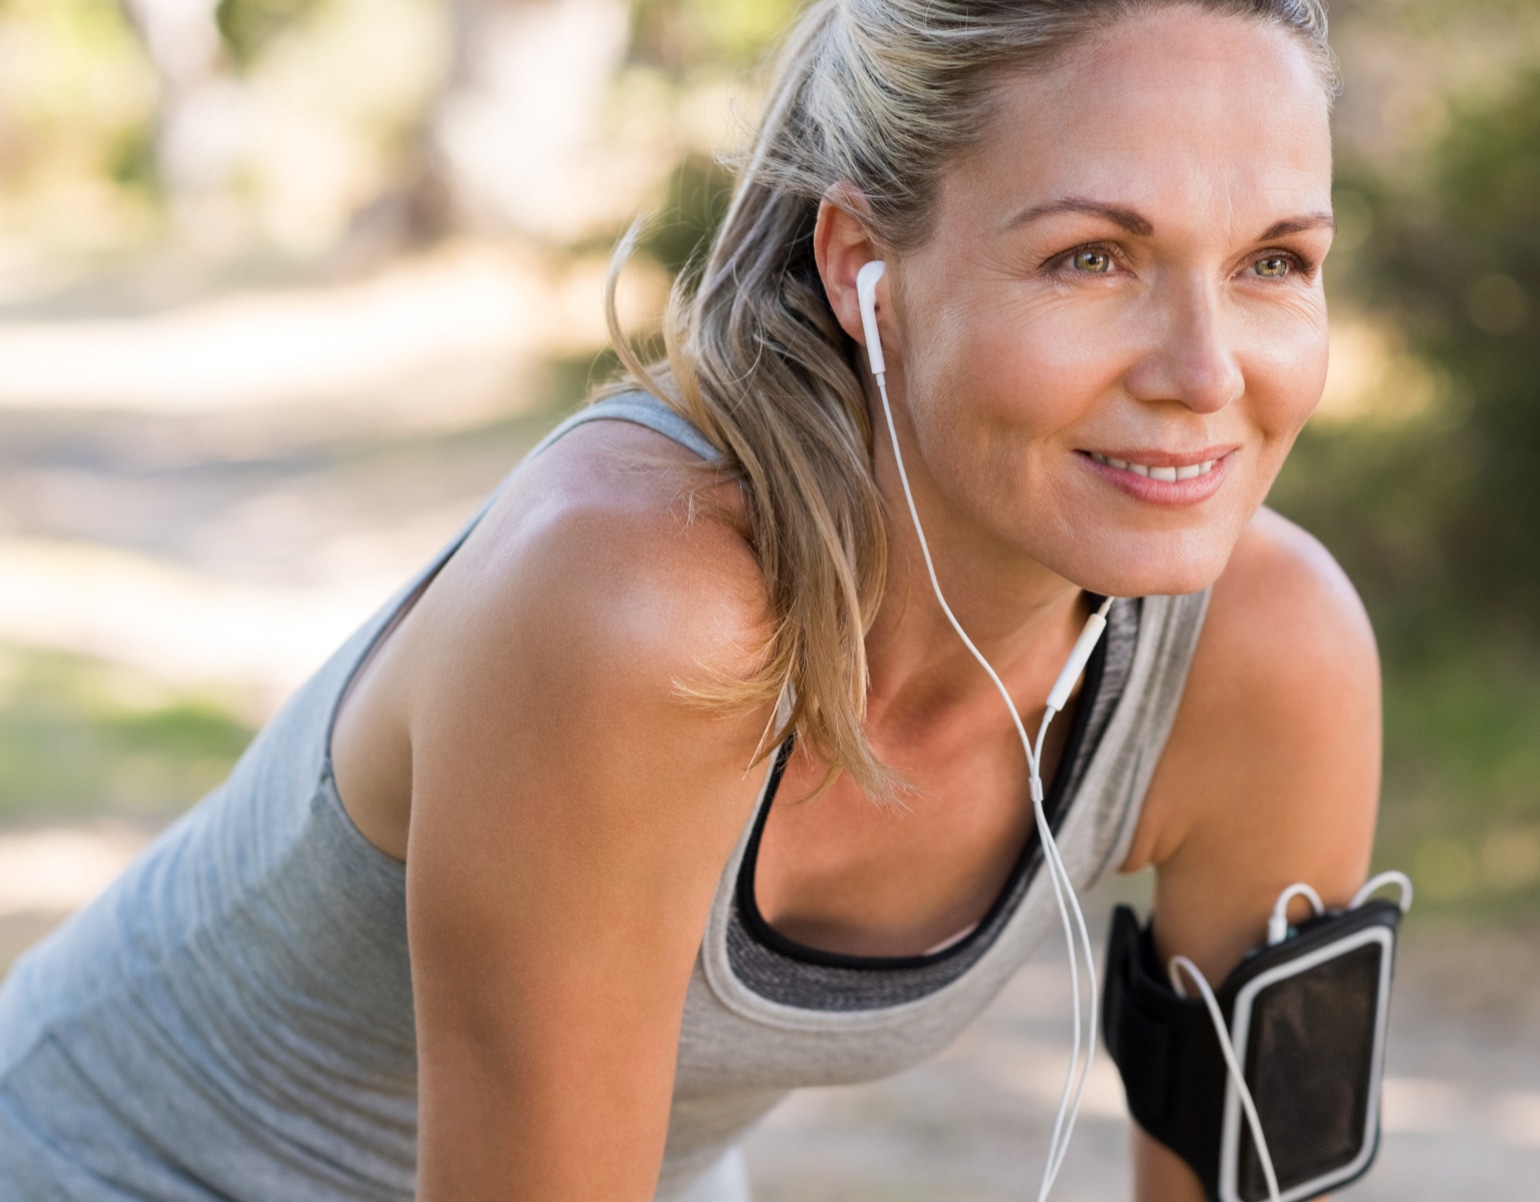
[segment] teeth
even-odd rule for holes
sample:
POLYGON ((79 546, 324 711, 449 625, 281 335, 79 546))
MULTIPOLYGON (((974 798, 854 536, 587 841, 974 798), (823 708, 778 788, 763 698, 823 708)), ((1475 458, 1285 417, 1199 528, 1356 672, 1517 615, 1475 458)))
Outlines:
POLYGON ((1164 482, 1184 481, 1204 476, 1213 470, 1218 461, 1213 459, 1177 467, 1162 466, 1154 467, 1109 456, 1091 451, 1090 457, 1098 463, 1134 473, 1144 477, 1164 482))

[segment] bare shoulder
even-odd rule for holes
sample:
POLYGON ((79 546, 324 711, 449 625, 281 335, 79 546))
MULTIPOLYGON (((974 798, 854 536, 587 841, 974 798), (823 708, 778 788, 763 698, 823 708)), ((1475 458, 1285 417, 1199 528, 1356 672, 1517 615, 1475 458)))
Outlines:
MULTIPOLYGON (((438 776, 413 770, 445 760, 491 765, 519 752, 505 732, 527 729, 547 747, 562 740, 540 734, 559 701, 603 712, 646 715, 659 745, 670 731, 684 738, 703 716, 677 704, 695 678, 744 678, 756 670, 765 608, 757 561, 743 534, 738 489, 704 474, 692 453, 650 430, 618 420, 583 425, 524 466, 427 590, 356 675, 338 712, 331 743, 338 784, 346 809, 365 836, 396 859, 406 859, 409 832, 438 776)), ((732 725, 711 725, 711 735, 730 736, 732 725)), ((580 733, 571 712, 565 731, 580 733)), ((733 759, 750 754, 728 747, 733 759)))
MULTIPOLYGON (((405 718, 412 759, 411 849, 436 830, 456 844, 476 824, 523 830, 528 847, 534 826, 549 827, 548 804, 559 799, 564 818, 591 831, 625 831, 632 853, 670 857, 684 845, 665 837, 674 822, 688 825, 726 856, 752 794, 747 770, 770 714, 714 710, 692 699, 690 686, 715 679, 746 679, 757 669, 769 626, 759 567, 734 512, 736 489, 702 476, 695 456, 659 434, 628 423, 607 421, 582 426, 526 465, 421 601, 406 652, 405 718), (635 819, 644 811, 650 824, 639 830, 635 819)), ((714 878, 713 851, 691 867, 702 882, 714 878)))
POLYGON ((1251 928, 1281 887, 1303 878, 1328 895, 1351 891, 1366 868, 1378 796, 1380 753, 1379 668, 1373 633, 1363 607, 1346 575, 1317 540, 1279 515, 1262 509, 1249 525, 1215 587, 1177 718, 1145 803, 1126 869, 1157 866, 1157 911, 1166 932, 1221 964, 1251 942, 1251 928), (1230 925, 1204 916, 1224 909, 1237 916, 1230 925))
MULTIPOLYGON (((703 476, 691 453, 645 428, 608 420, 580 427, 526 466, 423 599, 409 653, 405 719, 412 755, 411 849, 437 828, 455 843, 474 822, 524 829, 549 821, 540 809, 557 798, 569 819, 591 831, 623 831, 633 854, 673 857, 684 844, 651 840, 681 824, 706 839, 693 864, 673 866, 714 880, 712 861, 729 853, 752 795, 747 772, 770 713, 720 711, 692 699, 692 684, 749 677, 756 669, 769 627, 758 564, 731 511, 737 499, 703 476), (651 825, 635 829, 643 811, 651 825)), ((591 864, 573 863, 569 870, 583 876, 591 864)))
POLYGON ((602 661, 616 683, 674 667, 740 674, 751 672, 766 630, 762 580, 753 551, 743 534, 737 488, 702 477, 695 455, 653 431, 619 420, 581 426, 525 466, 431 590, 435 640, 488 642, 477 650, 497 657, 510 639, 551 638, 547 652, 557 652, 579 670, 588 660, 602 661))

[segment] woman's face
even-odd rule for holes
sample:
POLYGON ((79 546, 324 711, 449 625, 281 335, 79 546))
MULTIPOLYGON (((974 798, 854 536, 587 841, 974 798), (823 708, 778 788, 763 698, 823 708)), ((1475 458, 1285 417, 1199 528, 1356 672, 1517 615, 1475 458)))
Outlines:
POLYGON ((1006 80, 989 137, 944 176, 933 229, 920 248, 890 257, 882 325, 889 384, 919 455, 924 504, 958 538, 1029 558, 1079 585, 1116 596, 1195 591, 1214 581, 1323 390, 1328 336, 1320 267, 1331 240, 1329 108, 1315 67, 1291 35, 1261 22, 1177 8, 1128 19, 1047 71, 1006 80))

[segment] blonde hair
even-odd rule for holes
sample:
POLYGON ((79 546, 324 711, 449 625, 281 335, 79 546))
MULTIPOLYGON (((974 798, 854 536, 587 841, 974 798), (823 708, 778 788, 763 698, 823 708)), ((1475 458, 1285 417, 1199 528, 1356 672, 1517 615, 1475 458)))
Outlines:
POLYGON ((635 243, 634 229, 615 254, 607 303, 612 339, 629 376, 599 395, 641 385, 697 426, 721 453, 714 472, 741 485, 774 625, 758 671, 748 680, 719 680, 689 686, 696 697, 730 706, 756 707, 787 698, 766 749, 792 733, 833 772, 845 770, 874 795, 889 795, 896 779, 875 755, 863 731, 868 675, 864 640, 882 597, 886 573, 884 510, 872 473, 872 431, 854 348, 828 304, 814 259, 812 236, 819 202, 840 184, 865 200, 861 218, 879 245, 901 250, 924 241, 943 169, 984 134, 1001 73, 1044 68, 1067 50, 1135 13, 1182 6, 1264 21, 1297 34, 1332 93, 1336 77, 1320 0, 814 0, 798 20, 777 63, 759 131, 740 173, 731 204, 702 267, 676 280, 665 320, 665 360, 644 365, 620 331, 613 298, 615 276, 635 243))

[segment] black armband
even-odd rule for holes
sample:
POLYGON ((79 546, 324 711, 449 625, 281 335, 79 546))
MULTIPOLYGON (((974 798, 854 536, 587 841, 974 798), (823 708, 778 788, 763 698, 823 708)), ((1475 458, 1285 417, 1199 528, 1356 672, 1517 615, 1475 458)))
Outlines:
MULTIPOLYGON (((1394 948, 1401 908, 1382 899, 1309 920, 1277 945, 1255 947, 1215 992, 1259 1116, 1284 1202, 1313 1198, 1359 1177, 1369 1168, 1378 1147, 1381 1085, 1394 948)), ((1211 1202, 1265 1202, 1269 1195, 1263 1171, 1204 1001, 1177 995, 1157 958, 1149 927, 1141 928, 1132 910, 1120 905, 1113 915, 1105 974, 1103 1036, 1123 1078, 1130 1112, 1144 1130, 1179 1154, 1197 1173, 1211 1202)))

